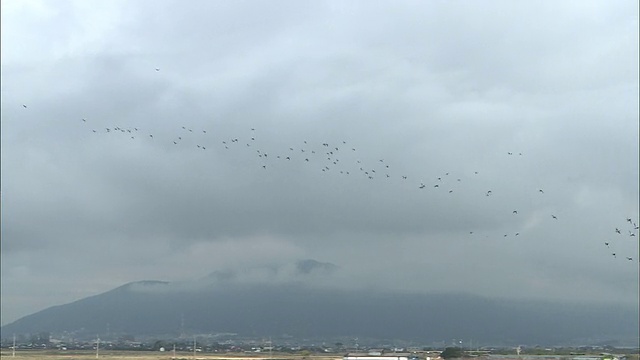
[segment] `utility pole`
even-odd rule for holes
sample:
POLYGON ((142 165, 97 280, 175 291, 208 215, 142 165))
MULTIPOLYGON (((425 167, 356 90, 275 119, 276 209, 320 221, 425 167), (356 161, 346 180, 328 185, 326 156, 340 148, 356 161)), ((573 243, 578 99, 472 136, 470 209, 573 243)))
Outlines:
POLYGON ((15 357, 16 341, 16 337, 14 333, 13 335, 13 340, 12 353, 12 357, 15 357))
POLYGON ((193 350, 193 357, 195 360, 196 356, 196 337, 194 334, 193 350))
POLYGON ((99 346, 100 340, 98 335, 97 334, 96 345, 96 360, 99 356, 99 346))

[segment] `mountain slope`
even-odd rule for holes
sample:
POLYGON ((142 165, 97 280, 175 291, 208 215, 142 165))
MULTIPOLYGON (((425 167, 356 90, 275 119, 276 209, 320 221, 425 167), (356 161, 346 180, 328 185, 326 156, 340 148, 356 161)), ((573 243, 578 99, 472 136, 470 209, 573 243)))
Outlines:
POLYGON ((454 338, 497 343, 556 344, 594 339, 638 339, 638 310, 633 308, 614 308, 605 306, 496 300, 460 294, 423 295, 400 293, 316 289, 300 284, 258 285, 227 283, 175 283, 146 281, 128 284, 107 292, 64 305, 52 307, 20 319, 2 328, 2 334, 74 331, 82 330, 90 334, 105 333, 107 325, 112 333, 179 335, 184 320, 184 330, 191 333, 230 332, 248 336, 264 336, 292 334, 298 337, 325 337, 354 336, 383 339, 395 338, 424 341, 448 340, 454 338))

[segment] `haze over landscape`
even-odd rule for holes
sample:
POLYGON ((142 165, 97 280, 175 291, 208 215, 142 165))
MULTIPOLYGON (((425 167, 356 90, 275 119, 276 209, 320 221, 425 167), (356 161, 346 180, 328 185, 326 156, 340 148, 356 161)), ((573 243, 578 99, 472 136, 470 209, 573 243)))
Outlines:
POLYGON ((153 279, 207 288, 210 277, 249 288, 283 288, 302 285, 312 293, 445 295, 511 301, 597 306, 603 321, 638 311, 639 138, 638 85, 638 1, 482 2, 207 1, 10 1, 2 1, 1 196, 1 314, 3 326, 41 310, 97 295, 131 282, 153 279))

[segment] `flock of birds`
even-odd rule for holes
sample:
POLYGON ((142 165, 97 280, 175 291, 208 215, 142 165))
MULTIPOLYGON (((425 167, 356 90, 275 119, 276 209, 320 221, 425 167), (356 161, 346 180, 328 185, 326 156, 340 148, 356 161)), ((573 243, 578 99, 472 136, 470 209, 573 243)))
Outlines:
MULTIPOLYGON (((398 173, 388 161, 381 158, 366 162, 358 157, 359 149, 345 140, 320 142, 303 140, 298 143, 283 147, 274 152, 266 150, 261 144, 255 128, 250 128, 249 133, 242 136, 214 136, 205 129, 197 129, 186 126, 176 127, 173 137, 157 136, 139 127, 123 127, 119 126, 95 127, 97 123, 83 117, 81 121, 93 134, 105 134, 125 136, 132 140, 145 139, 152 141, 162 141, 168 146, 180 147, 187 146, 199 151, 233 151, 239 148, 246 150, 258 159, 258 166, 267 171, 279 162, 292 163, 304 163, 317 171, 327 173, 331 172, 345 176, 359 176, 368 180, 396 180, 404 182, 419 190, 430 188, 445 194, 453 194, 459 189, 459 185, 473 176, 477 176, 480 172, 476 171, 463 175, 446 172, 437 176, 429 183, 422 181, 411 183, 413 179, 408 174, 398 173)), ((631 256, 619 254, 616 250, 622 237, 629 236, 638 241, 638 226, 632 218, 626 218, 626 226, 615 227, 615 239, 606 240, 604 244, 613 258, 629 261, 638 260, 638 254, 631 256)), ((482 195, 486 197, 494 196, 493 189, 484 189, 482 195)), ((505 156, 514 157, 523 156, 522 152, 507 152, 505 156)), ((545 191, 541 188, 531 190, 539 196, 545 196, 545 191)), ((502 237, 520 236, 520 231, 505 233, 502 237)), ((557 214, 548 213, 549 221, 559 221, 557 214)), ((510 209, 511 216, 518 216, 519 209, 510 209)), ((23 103, 22 108, 27 109, 27 105, 23 103)), ((474 231, 469 231, 469 235, 474 235, 474 231)), ((156 73, 161 70, 155 68, 156 73)))
MULTIPOLYGON (((640 227, 630 218, 626 218, 626 226, 616 227, 614 231, 616 235, 615 234, 614 240, 608 240, 604 242, 605 246, 612 251, 611 254, 614 258, 618 257, 616 250, 617 245, 619 244, 620 238, 629 237, 633 238, 636 243, 638 238, 637 234, 640 227)), ((625 256, 624 258, 629 261, 633 261, 635 259, 630 256, 625 256)), ((640 254, 636 254, 637 258, 640 254)))

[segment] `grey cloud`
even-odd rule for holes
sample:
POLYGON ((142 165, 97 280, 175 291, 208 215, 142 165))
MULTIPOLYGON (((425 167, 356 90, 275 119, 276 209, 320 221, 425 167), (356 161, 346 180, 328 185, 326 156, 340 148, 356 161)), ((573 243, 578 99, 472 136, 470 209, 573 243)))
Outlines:
POLYGON ((626 303, 637 297, 637 264, 613 259, 604 241, 615 243, 617 253, 637 255, 637 242, 612 233, 628 216, 638 220, 637 21, 637 3, 521 4, 497 1, 482 5, 430 3, 388 7, 380 4, 279 2, 201 3, 190 7, 178 2, 114 4, 99 12, 66 4, 39 12, 25 7, 12 13, 24 21, 3 23, 2 99, 2 232, 3 314, 26 314, 11 308, 35 292, 21 285, 36 281, 46 293, 47 286, 35 274, 68 279, 69 294, 58 294, 52 302, 72 301, 71 289, 88 284, 74 274, 71 263, 76 263, 98 283, 77 296, 148 278, 172 281, 200 277, 216 271, 223 275, 235 261, 234 274, 259 262, 265 268, 310 257, 340 266, 333 275, 347 288, 355 284, 427 291, 458 291, 461 287, 486 296, 536 297, 542 288, 548 298, 607 298, 606 291, 618 291, 626 303), (46 17, 46 37, 34 24, 46 17), (575 267, 568 256, 590 265, 575 267), (93 262, 90 254, 104 255, 93 262))

